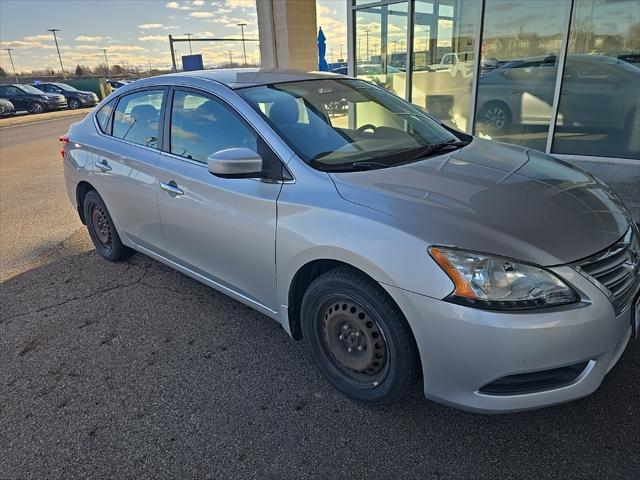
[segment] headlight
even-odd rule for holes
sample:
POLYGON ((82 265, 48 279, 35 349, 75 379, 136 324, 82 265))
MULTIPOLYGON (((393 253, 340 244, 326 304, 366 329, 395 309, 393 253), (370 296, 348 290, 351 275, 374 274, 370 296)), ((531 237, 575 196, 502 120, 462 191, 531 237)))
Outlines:
POLYGON ((463 305, 496 310, 519 310, 562 305, 575 302, 580 299, 575 291, 554 274, 542 268, 501 257, 443 247, 430 247, 428 252, 454 283, 456 290, 446 299, 463 305))

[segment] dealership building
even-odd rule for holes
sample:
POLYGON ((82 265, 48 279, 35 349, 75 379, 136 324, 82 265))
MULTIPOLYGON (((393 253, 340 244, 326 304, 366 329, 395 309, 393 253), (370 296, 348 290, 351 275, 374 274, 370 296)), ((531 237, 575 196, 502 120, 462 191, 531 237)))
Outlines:
MULTIPOLYGON (((375 83, 424 108, 433 116, 454 128, 483 137, 540 150, 578 165, 611 184, 640 221, 640 1, 632 0, 345 0, 347 4, 348 38, 348 73, 375 83)), ((317 69, 315 0, 257 0, 263 66, 317 69)))

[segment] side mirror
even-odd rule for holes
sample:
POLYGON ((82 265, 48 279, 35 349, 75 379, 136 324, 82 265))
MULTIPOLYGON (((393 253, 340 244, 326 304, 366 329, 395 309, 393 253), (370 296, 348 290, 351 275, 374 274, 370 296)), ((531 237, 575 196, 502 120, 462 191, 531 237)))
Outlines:
POLYGON ((207 159, 208 168, 209 172, 216 176, 223 178, 256 178, 262 176, 263 164, 262 158, 257 153, 250 149, 244 148, 231 148, 218 151, 210 155, 207 159))

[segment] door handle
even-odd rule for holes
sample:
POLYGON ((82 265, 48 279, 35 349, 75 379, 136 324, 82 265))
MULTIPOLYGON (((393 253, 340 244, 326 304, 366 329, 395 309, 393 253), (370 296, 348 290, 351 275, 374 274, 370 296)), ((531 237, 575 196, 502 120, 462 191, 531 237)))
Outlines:
POLYGON ((167 183, 160 183, 160 188, 168 193, 172 196, 184 195, 184 191, 178 187, 175 181, 171 181, 167 183))
POLYGON ((108 164, 105 159, 101 161, 97 161, 95 162, 95 166, 99 169, 104 172, 108 172, 112 170, 112 167, 108 165, 108 164))

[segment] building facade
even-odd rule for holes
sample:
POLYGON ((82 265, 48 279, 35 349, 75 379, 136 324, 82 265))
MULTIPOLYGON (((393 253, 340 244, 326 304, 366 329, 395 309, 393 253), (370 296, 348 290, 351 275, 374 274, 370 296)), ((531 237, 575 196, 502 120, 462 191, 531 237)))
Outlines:
POLYGON ((636 221, 640 221, 640 1, 634 0, 348 0, 349 73, 376 83, 421 107, 450 126, 483 137, 541 150, 578 165, 610 183, 632 210, 636 221))

